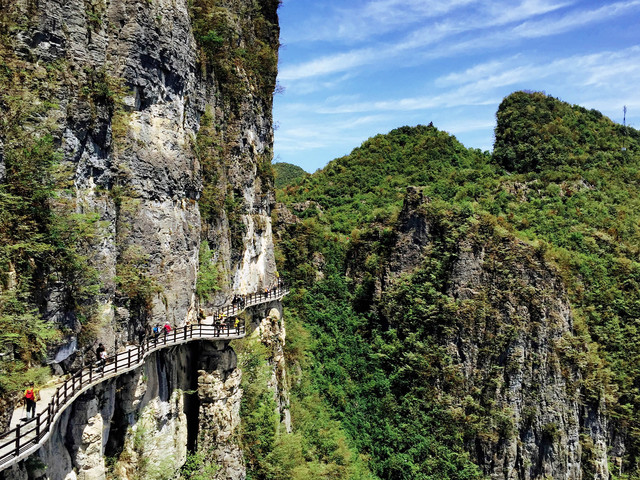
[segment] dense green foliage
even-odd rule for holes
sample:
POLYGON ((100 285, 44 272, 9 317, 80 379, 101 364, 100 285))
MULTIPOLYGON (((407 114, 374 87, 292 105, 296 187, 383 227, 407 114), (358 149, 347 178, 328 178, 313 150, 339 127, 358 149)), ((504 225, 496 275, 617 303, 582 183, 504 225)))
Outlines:
MULTIPOLYGON (((473 183, 495 172, 488 153, 467 149, 453 137, 430 126, 404 127, 394 130, 386 135, 378 135, 366 141, 349 155, 332 161, 323 169, 305 178, 299 186, 286 188, 279 192, 278 198, 285 202, 312 200, 320 204, 327 214, 326 220, 332 230, 347 234, 355 227, 387 219, 401 207, 407 185, 423 185, 427 187, 426 195, 440 197, 446 200, 453 200, 462 186, 470 187, 473 183)), ((470 191, 467 196, 473 196, 474 192, 470 191)))
MULTIPOLYGON (((478 478, 479 472, 462 452, 472 450, 468 441, 494 441, 511 432, 508 415, 488 409, 481 397, 469 397, 463 422, 447 402, 447 392, 455 392, 457 382, 437 341, 442 328, 465 315, 478 321, 483 310, 479 300, 460 308, 446 296, 447 257, 456 253, 458 238, 492 243, 486 232, 524 241, 557 269, 567 287, 575 318, 575 338, 564 348, 566 361, 578 366, 587 402, 605 401, 614 420, 628 432, 628 455, 624 460, 625 478, 639 478, 635 468, 640 442, 640 399, 638 389, 640 350, 637 333, 640 214, 638 188, 640 177, 639 132, 623 128, 596 112, 574 107, 542 94, 518 92, 505 99, 499 110, 494 155, 464 148, 454 138, 430 126, 404 127, 370 139, 346 157, 332 161, 326 168, 278 192, 279 199, 289 204, 312 199, 321 206, 299 213, 303 223, 289 226, 277 248, 283 274, 298 287, 287 301, 288 313, 310 337, 304 349, 304 368, 297 395, 321 394, 335 419, 339 420, 360 452, 368 457, 371 470, 381 478, 478 478), (374 289, 405 191, 408 185, 420 186, 430 200, 432 220, 441 226, 439 240, 421 268, 376 300, 374 289), (308 260, 320 256, 325 263, 308 260)), ((506 275, 513 261, 505 252, 501 271, 506 275)), ((505 290, 516 288, 506 281, 505 290)))
MULTIPOLYGON (((403 333, 398 329, 387 330, 379 322, 380 318, 361 313, 358 299, 359 291, 351 292, 352 280, 343 274, 349 242, 327 231, 313 219, 306 219, 280 246, 289 266, 288 272, 299 287, 296 292, 287 302, 287 321, 296 327, 288 329, 288 362, 302 366, 301 373, 293 382, 293 404, 309 397, 323 399, 334 416, 350 435, 351 441, 369 462, 369 467, 377 478, 422 479, 462 479, 481 478, 480 472, 470 461, 463 447, 463 433, 467 427, 461 419, 453 416, 446 403, 439 400, 434 381, 439 375, 447 356, 423 332, 403 333), (313 268, 303 260, 309 249, 323 252, 327 261, 324 270, 326 277, 319 281, 311 280, 313 268)), ((416 295, 425 295, 422 305, 431 298, 434 287, 427 281, 408 283, 421 289, 416 295)), ((417 311, 414 319, 403 317, 404 327, 409 329, 425 321, 417 311)), ((433 278, 438 272, 423 273, 426 278, 433 278)), ((292 414, 293 425, 297 426, 298 418, 292 414)))
POLYGON ((555 167, 588 169, 589 168, 607 168, 612 162, 620 163, 626 158, 624 148, 637 149, 640 135, 635 129, 628 129, 603 116, 599 111, 586 109, 578 106, 572 106, 540 93, 516 92, 505 99, 500 106, 497 115, 499 120, 495 134, 494 159, 508 170, 523 173, 531 171, 539 172, 555 167))
POLYGON ((199 266, 196 285, 196 293, 200 300, 204 302, 208 301, 212 294, 220 288, 221 277, 207 241, 203 240, 200 245, 199 258, 199 266))
MULTIPOLYGON (((339 422, 332 419, 326 406, 317 394, 296 396, 292 400, 292 415, 295 424, 293 433, 283 435, 284 426, 280 421, 273 391, 267 386, 271 375, 273 353, 254 337, 235 342, 234 348, 239 354, 239 363, 243 373, 242 383, 243 393, 241 409, 241 441, 248 469, 247 478, 251 480, 278 480, 282 479, 303 480, 310 478, 368 480, 372 479, 363 461, 349 444, 347 437, 339 422)), ((304 336, 297 336, 296 345, 304 344, 304 336)), ((296 323, 291 325, 296 329, 296 323)))
POLYGON ((94 313, 91 298, 99 289, 97 272, 87 266, 87 253, 99 223, 96 214, 79 214, 75 201, 68 191, 72 187, 68 167, 61 163, 59 131, 56 122, 58 105, 52 100, 65 78, 66 64, 62 62, 32 64, 17 57, 12 49, 11 28, 28 21, 22 12, 8 7, 0 18, 0 127, 1 151, 4 176, 0 185, 0 320, 0 352, 15 360, 0 364, 0 391, 8 393, 18 390, 26 377, 42 379, 42 370, 38 366, 49 343, 62 335, 53 325, 42 318, 47 292, 55 289, 62 300, 61 308, 84 324, 94 313))
POLYGON ((279 33, 276 15, 276 11, 280 2, 276 0, 257 2, 221 2, 217 0, 189 0, 189 6, 195 39, 198 44, 200 53, 199 63, 203 73, 214 73, 219 87, 222 91, 224 101, 233 108, 237 108, 242 102, 244 97, 255 87, 253 91, 270 105, 277 72, 277 40, 279 33), (237 40, 243 38, 242 44, 237 40))
POLYGON ((273 167, 275 171, 275 187, 280 189, 299 182, 307 173, 299 166, 284 162, 273 163, 273 167))

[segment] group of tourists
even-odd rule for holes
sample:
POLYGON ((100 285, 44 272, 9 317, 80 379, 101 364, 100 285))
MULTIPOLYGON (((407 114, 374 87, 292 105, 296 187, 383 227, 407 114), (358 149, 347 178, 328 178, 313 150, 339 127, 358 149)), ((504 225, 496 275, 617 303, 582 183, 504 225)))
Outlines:
POLYGON ((163 333, 165 334, 169 334, 172 330, 172 328, 168 320, 167 320, 163 326, 162 326, 158 323, 154 326, 152 331, 154 336, 156 337, 163 333))
MULTIPOLYGON (((150 330, 153 334, 154 338, 156 338, 162 334, 169 334, 172 330, 171 325, 168 320, 162 326, 159 322, 150 330)), ((96 350, 96 359, 100 370, 104 368, 107 358, 107 353, 106 349, 102 343, 100 343, 96 350)), ((138 339, 140 344, 144 343, 145 335, 144 330, 140 330, 138 333, 138 339)))
MULTIPOLYGON (((38 391, 33 384, 28 384, 23 397, 26 411, 26 415, 22 420, 28 420, 35 417, 36 403, 40 396, 38 391)), ((95 352, 98 372, 103 371, 107 361, 107 351, 103 343, 100 342, 95 352)), ((152 330, 156 337, 163 333, 168 334, 171 332, 172 328, 168 320, 162 327, 159 323, 154 326, 152 330)), ((139 333, 138 338, 141 344, 144 340, 144 336, 139 333)))
POLYGON ((245 309, 244 308, 246 304, 246 295, 239 295, 235 294, 231 302, 233 306, 237 306, 241 309, 245 309))
POLYGON ((265 297, 265 298, 269 296, 270 293, 275 292, 280 288, 283 286, 283 282, 281 280, 278 275, 276 282, 271 286, 266 286, 264 289, 263 293, 265 297))
MULTIPOLYGON (((36 402, 40 399, 39 391, 35 388, 33 384, 29 384, 26 389, 24 395, 24 403, 26 411, 26 417, 22 420, 28 420, 35 417, 36 407, 36 402)), ((99 371, 103 371, 107 361, 107 351, 103 343, 100 343, 96 349, 96 357, 99 371)), ((159 322, 151 329, 155 339, 162 334, 167 335, 173 330, 168 320, 162 326, 159 322)), ((219 312, 216 318, 214 318, 214 325, 220 328, 224 328, 231 327, 229 319, 225 313, 219 312)), ((239 295, 235 294, 232 300, 232 305, 244 309, 246 305, 247 295, 239 295)), ((278 277, 275 285, 270 287, 265 287, 263 293, 266 298, 272 292, 283 286, 283 282, 278 277)), ((143 329, 138 332, 138 340, 142 344, 145 334, 143 329)), ((235 316, 234 329, 239 326, 240 319, 235 316)))
MULTIPOLYGON (((283 283, 279 277, 277 277, 276 282, 270 286, 265 286, 263 290, 262 289, 262 294, 267 298, 271 293, 276 291, 283 286, 283 283)), ((237 306, 242 310, 246 305, 246 299, 252 295, 240 295, 236 294, 233 298, 231 303, 233 306, 237 306)), ((260 295, 257 292, 256 295, 260 295)))

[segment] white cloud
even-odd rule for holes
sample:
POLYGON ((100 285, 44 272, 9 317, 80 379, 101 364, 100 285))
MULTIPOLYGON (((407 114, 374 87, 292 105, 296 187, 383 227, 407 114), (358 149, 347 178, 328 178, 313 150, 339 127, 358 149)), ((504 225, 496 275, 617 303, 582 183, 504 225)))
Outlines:
MULTIPOLYGON (((398 63, 406 54, 411 60, 418 50, 431 47, 428 56, 442 56, 447 52, 462 51, 467 48, 477 48, 488 42, 476 39, 467 43, 450 43, 453 47, 440 48, 439 44, 445 40, 451 41, 452 37, 476 31, 481 31, 507 23, 519 21, 551 12, 569 4, 535 0, 525 0, 518 5, 489 3, 488 9, 460 16, 461 20, 454 21, 441 19, 410 30, 394 42, 388 42, 362 48, 356 48, 348 51, 322 57, 294 65, 284 66, 280 69, 279 78, 283 81, 293 81, 348 71, 367 65, 373 65, 390 60, 398 63)), ((388 11, 400 9, 404 21, 402 25, 404 32, 413 21, 411 8, 420 2, 409 0, 385 0, 368 4, 371 10, 375 4, 380 9, 387 8, 387 15, 381 15, 390 26, 396 22, 388 11), (400 4, 407 8, 402 11, 400 4)), ((449 4, 449 9, 476 2, 470 0, 459 0, 449 4)), ((491 43, 497 39, 500 44, 511 39, 491 34, 487 38, 491 43)), ((350 25, 347 29, 362 32, 367 28, 350 25)), ((360 21, 368 15, 352 15, 345 16, 360 21)), ((448 9, 435 9, 436 12, 446 13, 448 9)), ((430 5, 435 2, 425 2, 430 5)))
POLYGON ((358 95, 339 95, 327 98, 324 102, 313 104, 297 104, 288 112, 305 111, 325 115, 342 115, 371 112, 397 112, 498 104, 506 87, 528 84, 534 88, 546 79, 547 84, 569 84, 575 87, 597 85, 622 91, 626 90, 613 85, 626 81, 629 91, 634 90, 640 78, 640 47, 635 46, 619 52, 607 51, 593 54, 572 56, 558 59, 548 63, 544 58, 537 63, 518 56, 476 64, 460 72, 453 72, 435 79, 432 94, 381 100, 359 100, 358 95))
POLYGON ((292 66, 281 68, 279 72, 279 78, 284 81, 288 81, 346 71, 363 65, 372 62, 376 57, 376 51, 372 49, 362 49, 339 54, 326 56, 304 63, 292 66))
POLYGON ((323 14, 324 22, 320 24, 309 24, 300 26, 294 34, 288 38, 287 43, 310 42, 337 42, 349 44, 364 42, 377 38, 390 32, 406 29, 408 25, 422 24, 434 18, 450 14, 457 9, 479 2, 481 0, 452 0, 445 2, 434 0, 375 0, 366 2, 352 1, 348 7, 337 6, 329 1, 323 5, 323 14))
POLYGON ((595 10, 575 11, 566 14, 562 17, 554 20, 534 21, 525 22, 516 27, 511 31, 517 36, 527 38, 533 38, 553 35, 566 32, 575 28, 580 27, 594 23, 606 21, 608 19, 622 15, 640 7, 640 0, 625 2, 620 2, 606 5, 595 10))
POLYGON ((575 2, 571 1, 560 3, 536 0, 524 0, 514 9, 510 4, 489 2, 490 15, 493 19, 492 26, 502 25, 545 14, 555 11, 570 5, 575 2))
POLYGON ((562 83, 578 86, 595 85, 610 87, 623 80, 630 84, 634 88, 640 78, 640 46, 633 46, 617 52, 610 51, 565 57, 548 62, 542 58, 537 64, 531 61, 525 62, 525 58, 519 55, 502 60, 493 60, 488 62, 477 64, 460 72, 453 72, 435 79, 434 84, 441 87, 449 85, 461 85, 472 86, 473 91, 482 91, 490 88, 511 85, 524 80, 536 81, 544 78, 553 77, 559 78, 562 83))
POLYGON ((439 87, 443 87, 468 83, 474 79, 485 77, 503 68, 506 62, 510 62, 515 59, 511 59, 509 60, 495 60, 475 65, 461 72, 452 72, 444 76, 436 78, 434 84, 439 87))

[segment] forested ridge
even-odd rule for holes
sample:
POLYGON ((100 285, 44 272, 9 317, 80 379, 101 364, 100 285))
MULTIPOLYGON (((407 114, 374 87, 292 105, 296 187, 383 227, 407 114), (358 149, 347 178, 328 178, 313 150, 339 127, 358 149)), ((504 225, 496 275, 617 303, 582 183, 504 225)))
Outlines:
POLYGON ((275 188, 282 188, 298 182, 307 174, 300 166, 284 162, 273 163, 273 167, 275 172, 275 188))
MULTIPOLYGON (((274 214, 281 272, 296 288, 286 302, 288 327, 287 348, 294 405, 305 405, 304 413, 292 410, 294 432, 305 437, 313 430, 343 432, 351 453, 336 456, 335 445, 328 445, 320 461, 348 465, 356 460, 363 462, 357 475, 375 478, 483 478, 488 473, 487 452, 498 452, 510 442, 535 441, 541 459, 552 452, 560 458, 563 426, 553 421, 533 425, 543 417, 536 402, 544 395, 544 376, 554 369, 532 363, 531 402, 515 413, 503 400, 514 344, 525 340, 535 347, 545 331, 548 353, 568 391, 575 392, 581 415, 597 411, 608 418, 609 451, 604 453, 584 424, 579 436, 580 468, 584 478, 597 478, 603 468, 598 459, 607 458, 613 478, 640 478, 637 463, 639 432, 638 362, 640 353, 637 330, 640 303, 638 235, 639 131, 615 123, 598 112, 570 105, 541 93, 515 92, 498 107, 494 153, 470 149, 432 125, 400 128, 371 138, 347 156, 332 161, 325 168, 277 191, 284 206, 274 214), (463 298, 458 265, 466 258, 483 258, 481 278, 489 280, 463 298), (463 341, 477 335, 477 358, 487 371, 460 372, 466 360, 450 348, 454 340, 463 341), (414 237, 421 227, 428 241, 418 261, 407 267, 399 256, 409 231, 414 237), (554 316, 543 316, 565 297, 571 306, 568 325, 563 332, 554 316), (312 409, 325 411, 311 426, 300 420, 312 409), (503 312, 503 306, 524 307, 527 318, 503 312)), ((540 466, 518 464, 518 479, 540 466)))

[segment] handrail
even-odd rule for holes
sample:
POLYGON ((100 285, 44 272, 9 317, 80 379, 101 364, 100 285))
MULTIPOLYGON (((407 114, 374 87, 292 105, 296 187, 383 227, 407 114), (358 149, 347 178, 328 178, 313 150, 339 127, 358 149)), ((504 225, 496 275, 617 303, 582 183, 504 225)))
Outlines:
POLYGON ((267 302, 282 297, 281 291, 286 290, 285 296, 289 289, 279 279, 277 287, 265 290, 265 293, 255 293, 238 297, 239 302, 234 303, 216 310, 206 318, 220 319, 226 317, 231 317, 236 316, 248 307, 267 302))
POLYGON ((82 393, 105 380, 115 377, 139 367, 150 354, 164 348, 202 339, 213 339, 224 338, 229 339, 242 338, 246 333, 244 325, 235 320, 233 327, 230 320, 249 307, 280 299, 290 291, 288 287, 278 281, 278 286, 266 292, 242 297, 245 303, 233 305, 216 310, 209 318, 219 322, 213 325, 191 324, 176 328, 171 331, 149 336, 138 345, 110 356, 106 360, 92 364, 76 372, 61 385, 57 389, 47 407, 33 418, 0 435, 0 472, 35 452, 50 437, 53 425, 69 405, 82 393))

